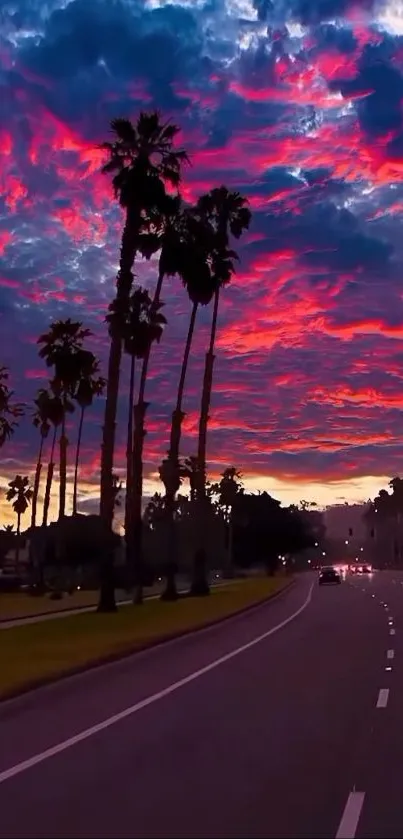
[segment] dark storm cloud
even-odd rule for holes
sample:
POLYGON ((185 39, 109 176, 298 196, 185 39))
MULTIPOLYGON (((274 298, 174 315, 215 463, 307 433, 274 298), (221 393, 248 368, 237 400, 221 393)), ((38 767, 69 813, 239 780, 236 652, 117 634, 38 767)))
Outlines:
POLYGON ((101 61, 117 82, 143 77, 153 86, 158 86, 161 93, 166 92, 170 82, 185 78, 198 69, 201 43, 195 18, 191 13, 180 7, 171 5, 141 14, 142 4, 130 5, 120 2, 111 3, 106 0, 99 0, 89 3, 85 0, 75 0, 62 9, 56 10, 50 17, 45 27, 44 36, 39 45, 35 41, 22 52, 22 62, 40 74, 53 78, 58 82, 72 79, 80 74, 93 73, 101 61))
POLYGON ((273 13, 275 4, 274 4, 273 0, 253 0, 253 5, 257 12, 259 21, 265 21, 267 17, 273 13))
POLYGON ((320 193, 316 193, 317 203, 302 198, 301 204, 304 208, 303 214, 284 213, 269 217, 265 214, 256 214, 255 224, 257 229, 266 231, 264 247, 275 252, 291 244, 300 254, 304 262, 313 266, 325 266, 334 271, 362 270, 369 275, 373 273, 377 275, 379 271, 387 271, 393 251, 393 247, 376 236, 370 236, 353 213, 346 209, 338 209, 333 202, 321 199, 320 193))
POLYGON ((299 20, 303 25, 314 25, 323 21, 327 21, 342 18, 351 9, 358 6, 361 12, 365 11, 369 13, 373 10, 377 0, 359 0, 359 5, 353 0, 292 0, 289 4, 293 17, 299 20))
POLYGON ((391 132, 401 131, 403 124, 403 117, 401 104, 403 97, 403 76, 399 69, 392 64, 393 53, 389 39, 384 41, 380 44, 367 46, 359 64, 357 76, 351 80, 330 82, 330 89, 339 89, 344 97, 356 96, 361 97, 357 104, 357 111, 363 130, 372 137, 383 136, 391 132))

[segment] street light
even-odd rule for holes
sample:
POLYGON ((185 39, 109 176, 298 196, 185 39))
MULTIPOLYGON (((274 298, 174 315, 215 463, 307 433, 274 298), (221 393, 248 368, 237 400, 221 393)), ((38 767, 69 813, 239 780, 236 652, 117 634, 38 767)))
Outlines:
POLYGON ((323 551, 322 554, 322 556, 326 556, 326 552, 323 551))
POLYGON ((345 545, 348 545, 349 543, 349 541, 347 540, 345 540, 345 545))
POLYGON ((360 550, 362 553, 364 549, 361 545, 360 550))

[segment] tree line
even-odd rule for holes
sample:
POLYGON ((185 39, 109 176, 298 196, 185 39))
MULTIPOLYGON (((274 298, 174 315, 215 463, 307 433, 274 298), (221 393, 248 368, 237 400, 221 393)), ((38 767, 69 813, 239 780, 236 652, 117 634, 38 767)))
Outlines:
MULTIPOLYGON (((119 480, 114 469, 118 402, 122 383, 122 358, 126 354, 130 361, 126 433, 126 459, 124 524, 127 573, 138 604, 142 602, 145 573, 143 542, 143 452, 146 433, 147 387, 153 345, 161 340, 166 322, 163 295, 165 277, 178 277, 190 300, 189 323, 171 421, 167 453, 158 469, 164 489, 163 508, 167 532, 165 566, 167 599, 177 597, 175 575, 177 567, 176 528, 179 490, 185 479, 189 481, 196 536, 191 593, 195 596, 209 593, 206 564, 206 531, 212 493, 207 478, 207 437, 221 293, 234 277, 238 255, 233 245, 249 229, 251 214, 245 197, 223 185, 199 197, 193 206, 186 203, 181 195, 182 173, 190 161, 185 150, 176 146, 180 127, 162 120, 158 112, 141 113, 134 123, 126 119, 114 119, 111 124, 112 138, 101 145, 107 158, 102 172, 111 176, 114 195, 125 214, 115 292, 105 316, 109 339, 109 355, 106 379, 100 373, 100 360, 87 348, 91 333, 80 321, 55 320, 38 340, 39 354, 51 372, 49 387, 40 389, 35 400, 33 422, 39 433, 39 446, 33 488, 27 476, 17 475, 9 485, 7 497, 15 508, 19 534, 21 516, 31 503, 31 526, 36 527, 45 442, 51 434, 43 502, 42 525, 47 526, 57 447, 59 466, 59 522, 65 518, 68 457, 67 419, 77 407, 79 416, 74 464, 73 516, 77 515, 80 451, 85 416, 94 399, 106 394, 102 436, 100 478, 100 519, 107 535, 112 530, 119 480), (181 458, 181 435, 187 370, 200 307, 212 304, 210 339, 206 348, 199 417, 197 449, 191 458, 181 458), (134 282, 137 263, 154 258, 157 278, 152 293, 134 282)), ((9 384, 9 370, 0 368, 0 447, 13 435, 26 406, 16 402, 9 384)), ((100 560, 100 595, 98 609, 103 612, 115 610, 114 550, 107 538, 100 560)), ((230 493, 236 480, 236 472, 223 478, 230 493)), ((229 505, 225 504, 230 534, 229 505)))

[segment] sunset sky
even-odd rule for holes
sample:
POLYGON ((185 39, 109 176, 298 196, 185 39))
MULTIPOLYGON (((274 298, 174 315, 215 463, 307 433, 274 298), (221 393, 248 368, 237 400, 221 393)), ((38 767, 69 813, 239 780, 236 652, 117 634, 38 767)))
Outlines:
MULTIPOLYGON (((185 174, 183 194, 188 201, 222 182, 248 196, 254 221, 239 250, 241 258, 235 282, 222 296, 209 441, 209 468, 213 475, 232 463, 242 471, 249 489, 267 489, 286 502, 307 498, 321 503, 368 498, 403 468, 403 270, 403 9, 401 0, 37 0, 2 0, 0 15, 0 363, 10 367, 13 390, 27 403, 46 382, 46 369, 38 357, 36 339, 52 319, 70 317, 83 321, 95 333, 91 344, 106 370, 107 338, 103 317, 114 290, 122 220, 108 177, 100 173, 103 155, 96 145, 109 137, 109 121, 116 116, 136 117, 139 111, 156 108, 182 127, 180 142, 188 149, 192 164, 185 174)), ((166 281, 163 296, 168 326, 160 346, 152 354, 146 446, 146 493, 158 488, 155 471, 165 452, 190 306, 178 279, 166 281)), ((188 377, 182 453, 194 454, 202 374, 211 310, 202 311, 188 377)), ((104 403, 101 399, 91 412, 84 435, 82 510, 95 509, 98 496, 100 431, 104 403)), ((2 452, 0 474, 3 486, 17 471, 32 474, 38 440, 29 416, 2 452)), ((124 367, 116 466, 123 472, 127 374, 124 367)), ((156 276, 156 261, 138 267, 138 278, 153 290, 156 276)), ((70 462, 74 456, 75 425, 71 426, 70 462)), ((3 498, 0 515, 7 517, 3 498)))

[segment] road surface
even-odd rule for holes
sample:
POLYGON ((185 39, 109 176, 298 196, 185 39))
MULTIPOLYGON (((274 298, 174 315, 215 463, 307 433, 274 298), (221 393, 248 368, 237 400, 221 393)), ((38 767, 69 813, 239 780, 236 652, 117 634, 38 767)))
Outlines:
POLYGON ((403 836, 403 574, 379 571, 372 579, 354 578, 340 586, 319 588, 313 575, 301 575, 290 592, 251 613, 204 632, 71 679, 0 706, 0 838, 117 837, 234 838, 331 839, 347 837, 399 839, 403 836))

